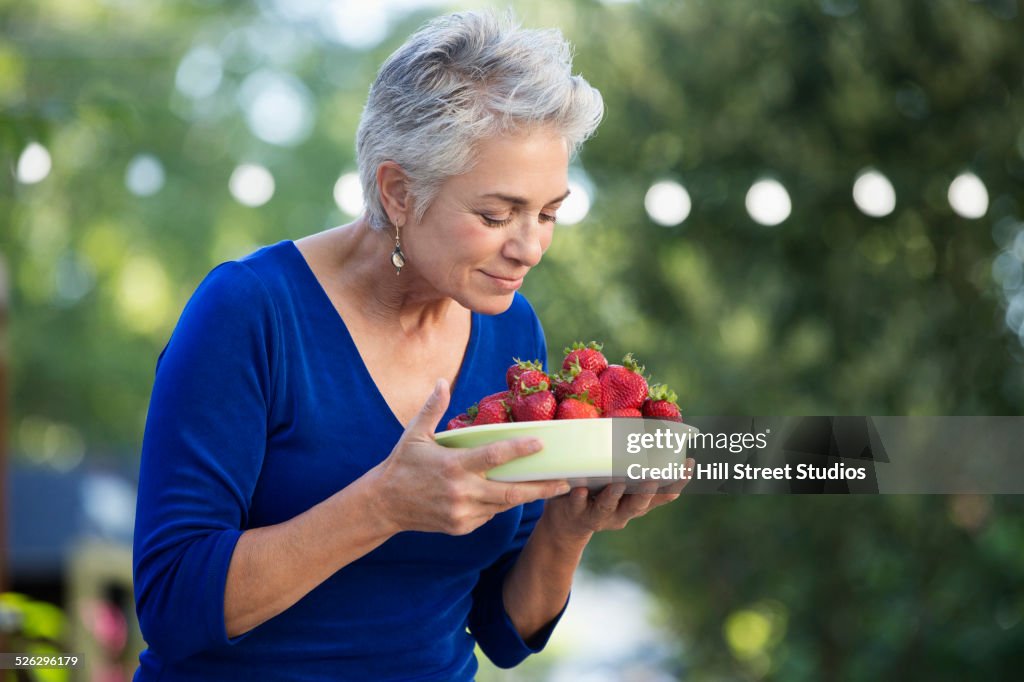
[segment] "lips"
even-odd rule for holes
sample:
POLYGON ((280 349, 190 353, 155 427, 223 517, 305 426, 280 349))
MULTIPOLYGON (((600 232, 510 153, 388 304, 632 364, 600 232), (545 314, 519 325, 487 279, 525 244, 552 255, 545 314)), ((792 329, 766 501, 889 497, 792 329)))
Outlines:
POLYGON ((501 275, 492 274, 484 271, 481 271, 485 276, 499 288, 503 290, 509 290, 513 291, 517 289, 522 285, 525 274, 516 277, 512 277, 501 275))

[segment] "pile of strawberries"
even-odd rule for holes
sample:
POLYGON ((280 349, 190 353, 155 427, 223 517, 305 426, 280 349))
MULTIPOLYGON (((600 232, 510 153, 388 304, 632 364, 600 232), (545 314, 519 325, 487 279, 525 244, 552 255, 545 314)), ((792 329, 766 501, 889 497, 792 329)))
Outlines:
POLYGON ((627 354, 620 365, 609 365, 600 344, 578 342, 565 349, 565 357, 560 371, 550 374, 543 371, 540 362, 515 360, 505 373, 508 390, 486 396, 464 413, 452 419, 447 426, 448 430, 485 424, 563 419, 610 417, 647 417, 682 422, 675 392, 661 384, 650 386, 643 374, 644 368, 636 363, 631 354, 627 354))

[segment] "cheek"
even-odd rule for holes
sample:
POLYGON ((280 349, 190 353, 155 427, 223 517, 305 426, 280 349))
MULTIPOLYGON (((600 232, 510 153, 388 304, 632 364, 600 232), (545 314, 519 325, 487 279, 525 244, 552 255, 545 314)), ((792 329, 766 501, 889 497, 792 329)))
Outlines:
POLYGON ((499 230, 491 230, 469 221, 461 221, 457 224, 453 224, 451 229, 439 243, 438 246, 452 267, 457 268, 464 267, 473 268, 480 264, 490 261, 496 253, 500 253, 505 239, 499 230))
POLYGON ((553 240, 555 224, 549 223, 544 228, 540 240, 542 252, 546 252, 550 246, 553 240))

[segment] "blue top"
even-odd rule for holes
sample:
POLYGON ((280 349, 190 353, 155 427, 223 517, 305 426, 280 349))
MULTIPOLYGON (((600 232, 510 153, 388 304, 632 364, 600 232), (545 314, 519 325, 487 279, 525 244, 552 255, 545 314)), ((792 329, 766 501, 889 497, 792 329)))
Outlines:
MULTIPOLYGON (((499 666, 512 667, 545 645, 553 623, 528 644, 516 633, 502 602, 502 583, 544 508, 541 501, 506 511, 467 536, 405 531, 340 570, 284 612, 237 638, 227 638, 224 619, 224 592, 228 566, 235 544, 245 529, 284 522, 331 496, 387 457, 404 430, 372 380, 340 316, 293 242, 284 241, 213 269, 193 294, 158 362, 143 444, 134 546, 135 595, 140 624, 147 643, 135 680, 339 680, 470 680, 477 669, 474 644, 499 666)), ((527 300, 517 293, 509 310, 495 317, 473 313, 470 339, 441 427, 480 397, 505 388, 504 374, 513 357, 547 359, 542 327, 527 300)))

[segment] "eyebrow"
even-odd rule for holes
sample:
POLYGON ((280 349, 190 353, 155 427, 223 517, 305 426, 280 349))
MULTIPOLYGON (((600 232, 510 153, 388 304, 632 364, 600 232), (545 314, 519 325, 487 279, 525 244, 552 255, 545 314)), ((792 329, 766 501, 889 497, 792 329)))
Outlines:
MULTIPOLYGON (((491 193, 483 195, 483 198, 497 198, 511 204, 518 206, 525 206, 529 204, 528 200, 524 198, 500 193, 491 193)), ((546 202, 546 205, 562 201, 569 196, 571 190, 567 190, 563 195, 546 202)))

